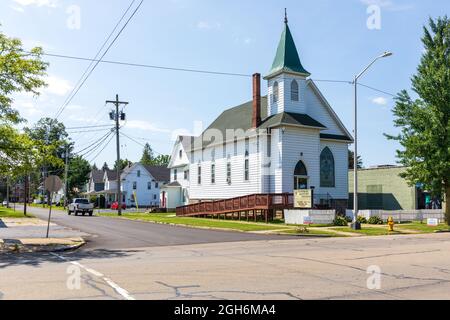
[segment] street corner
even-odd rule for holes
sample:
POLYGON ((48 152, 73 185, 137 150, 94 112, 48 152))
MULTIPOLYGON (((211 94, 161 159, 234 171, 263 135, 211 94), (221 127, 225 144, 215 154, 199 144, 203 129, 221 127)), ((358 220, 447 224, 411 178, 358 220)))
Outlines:
POLYGON ((62 252, 75 250, 80 248, 86 244, 86 242, 83 238, 79 237, 77 238, 73 238, 57 239, 53 238, 45 239, 0 239, 0 254, 5 254, 10 253, 14 254, 33 253, 37 253, 42 252, 46 253, 53 252, 62 252))

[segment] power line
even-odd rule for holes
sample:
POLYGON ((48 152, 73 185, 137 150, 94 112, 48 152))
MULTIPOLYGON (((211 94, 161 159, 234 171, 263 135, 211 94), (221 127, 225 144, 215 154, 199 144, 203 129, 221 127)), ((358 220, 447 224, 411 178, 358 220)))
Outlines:
POLYGON ((93 67, 87 74, 83 81, 80 84, 73 94, 63 105, 57 113, 55 119, 58 119, 59 117, 63 112, 67 106, 73 99, 80 90, 84 84, 99 64, 100 62, 105 56, 109 51, 114 44, 125 29, 129 23, 136 14, 142 5, 144 0, 141 0, 141 1, 138 6, 133 12, 124 25, 109 45, 101 56, 96 62, 93 67))
POLYGON ((84 133, 99 132, 105 131, 109 130, 109 128, 107 129, 97 129, 87 130, 79 131, 67 132, 70 134, 84 133))
MULTIPOLYGON (((133 0, 130 5, 116 24, 114 28, 102 45, 93 59, 97 59, 100 54, 108 42, 115 32, 122 21, 131 8, 132 5, 134 4, 135 0, 133 0)), ((75 86, 67 97, 62 106, 64 106, 69 100, 69 99, 74 93, 76 89, 80 84, 94 63, 93 60, 86 69, 83 74, 80 78, 75 86)), ((59 109, 58 112, 59 114, 59 109)))
POLYGON ((103 143, 112 135, 113 135, 113 130, 106 135, 100 139, 91 146, 87 148, 83 151, 83 154, 79 154, 82 152, 77 153, 82 157, 87 157, 91 154, 93 153, 100 148, 103 143))
POLYGON ((80 154, 89 149, 95 145, 100 141, 104 139, 112 133, 110 132, 106 134, 100 138, 95 140, 92 144, 91 142, 90 145, 81 150, 77 152, 73 152, 76 154, 80 154))
POLYGON ((74 130, 81 129, 98 128, 111 127, 111 125, 96 125, 92 126, 84 126, 76 127, 66 128, 66 130, 74 130))
POLYGON ((378 92, 381 93, 394 97, 395 97, 397 96, 393 94, 376 88, 363 84, 359 83, 357 83, 361 86, 378 92))
POLYGON ((53 57, 70 59, 75 60, 96 62, 100 63, 127 66, 146 68, 159 69, 163 70, 176 71, 196 73, 210 74, 215 75, 232 76, 245 77, 252 77, 252 75, 245 74, 239 73, 235 73, 215 71, 203 70, 199 69, 183 68, 172 67, 155 65, 135 63, 129 62, 116 61, 106 60, 99 60, 81 57, 65 55, 55 54, 44 54, 42 55, 53 57))
MULTIPOLYGON (((127 135, 122 132, 120 134, 125 137, 139 145, 145 148, 146 146, 143 144, 139 142, 133 138, 127 135)), ((152 149, 153 152, 159 155, 165 155, 163 154, 152 149)), ((147 139, 146 141, 148 141, 147 139)))
POLYGON ((115 135, 111 135, 110 139, 109 140, 100 151, 93 159, 91 159, 90 163, 91 161, 91 163, 95 161, 99 156, 106 148, 111 142, 113 140, 114 136, 115 135))

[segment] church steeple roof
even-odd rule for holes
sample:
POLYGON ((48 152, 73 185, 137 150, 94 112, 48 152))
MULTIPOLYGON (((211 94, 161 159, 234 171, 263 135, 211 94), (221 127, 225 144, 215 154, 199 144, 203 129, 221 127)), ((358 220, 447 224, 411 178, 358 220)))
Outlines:
POLYGON ((285 72, 298 73, 308 76, 312 75, 302 66, 297 49, 290 30, 288 24, 287 14, 285 17, 285 25, 273 64, 268 76, 267 75, 265 79, 270 78, 280 73, 285 72))

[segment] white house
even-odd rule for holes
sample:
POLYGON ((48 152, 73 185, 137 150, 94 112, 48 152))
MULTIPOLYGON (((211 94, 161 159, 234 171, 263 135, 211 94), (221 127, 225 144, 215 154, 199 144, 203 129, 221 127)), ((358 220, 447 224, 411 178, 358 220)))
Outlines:
POLYGON ((189 148, 192 143, 193 137, 187 136, 179 136, 173 149, 170 162, 168 166, 170 169, 170 182, 161 188, 161 207, 169 209, 173 209, 181 205, 186 205, 190 203, 189 189, 190 185, 190 157, 189 148))
POLYGON ((145 165, 138 163, 124 169, 121 175, 121 179, 122 183, 121 188, 124 198, 124 203, 126 203, 127 207, 133 207, 137 205, 140 207, 160 207, 160 187, 170 181, 169 170, 166 166, 151 166, 145 165))
POLYGON ((202 135, 193 139, 180 137, 175 144, 172 161, 169 166, 171 170, 171 184, 188 197, 179 197, 178 205, 230 198, 252 194, 278 193, 291 193, 297 189, 315 189, 315 203, 345 208, 348 201, 348 147, 353 141, 350 134, 314 82, 309 78, 310 74, 301 64, 296 46, 286 21, 273 65, 267 76, 268 96, 261 97, 261 78, 259 74, 253 75, 253 100, 223 112, 202 135), (187 179, 183 179, 183 172, 187 172, 187 179))

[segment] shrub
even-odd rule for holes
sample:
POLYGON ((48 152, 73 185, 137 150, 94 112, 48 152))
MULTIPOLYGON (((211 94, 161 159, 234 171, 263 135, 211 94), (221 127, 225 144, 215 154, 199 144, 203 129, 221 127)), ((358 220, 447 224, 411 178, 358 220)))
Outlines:
POLYGON ((337 217, 336 218, 333 223, 334 226, 348 226, 348 224, 347 219, 339 216, 337 217))
POLYGON ((348 223, 352 223, 353 221, 353 219, 351 217, 347 216, 344 217, 348 223))
POLYGON ((367 222, 368 222, 366 218, 362 216, 358 216, 357 221, 362 224, 367 224, 367 222))
POLYGON ((374 225, 382 225, 384 224, 383 220, 380 217, 374 216, 372 217, 368 220, 368 222, 369 224, 374 225))

